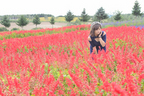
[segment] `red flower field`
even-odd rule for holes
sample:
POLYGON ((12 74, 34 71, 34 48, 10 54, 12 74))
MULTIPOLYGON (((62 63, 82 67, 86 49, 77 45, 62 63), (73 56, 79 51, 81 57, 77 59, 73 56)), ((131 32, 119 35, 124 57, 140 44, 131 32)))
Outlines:
MULTIPOLYGON (((144 96, 144 29, 136 28, 134 27, 123 26, 119 27, 112 27, 101 29, 106 32, 107 38, 106 46, 107 50, 105 54, 104 50, 100 51, 98 55, 90 54, 90 45, 87 38, 89 34, 90 30, 79 30, 77 29, 74 31, 64 33, 46 34, 39 36, 31 36, 23 38, 17 38, 5 39, 0 41, 0 95, 3 96, 144 96), (94 60, 91 58, 93 56, 94 60)), ((74 27, 77 28, 81 25, 74 27)), ((5 35, 3 32, 1 35, 5 35)), ((85 26, 90 26, 88 25, 82 25, 85 26)))

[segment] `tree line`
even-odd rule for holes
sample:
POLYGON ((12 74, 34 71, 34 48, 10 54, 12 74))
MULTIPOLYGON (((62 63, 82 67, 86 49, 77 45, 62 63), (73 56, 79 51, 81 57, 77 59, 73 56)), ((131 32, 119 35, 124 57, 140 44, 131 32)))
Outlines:
MULTIPOLYGON (((104 18, 105 19, 109 18, 107 13, 105 13, 105 11, 103 7, 100 7, 95 14, 92 19, 93 21, 97 21, 101 22, 104 18)), ((38 24, 41 24, 40 17, 46 16, 50 16, 52 17, 50 21, 51 25, 52 23, 52 28, 54 23, 55 25, 55 17, 52 15, 38 14, 34 14, 30 16, 34 16, 33 20, 33 24, 35 24, 36 25, 36 29, 38 24)), ((137 16, 135 17, 139 16, 141 16, 144 14, 141 12, 141 8, 137 0, 136 0, 134 5, 132 9, 132 15, 137 16)), ((26 16, 22 15, 21 15, 16 22, 16 24, 22 28, 23 30, 23 27, 27 25, 29 22, 26 18, 26 16)), ((80 17, 77 18, 82 22, 86 22, 90 20, 91 16, 89 16, 86 12, 85 7, 82 12, 80 17)), ((65 16, 64 16, 66 21, 70 23, 74 18, 76 16, 69 10, 65 16)), ((5 26, 6 27, 10 27, 10 21, 8 17, 9 16, 4 16, 1 22, 1 24, 5 26)), ((118 11, 117 12, 114 17, 114 18, 116 21, 121 20, 121 13, 123 12, 118 11)), ((60 17, 62 17, 61 15, 60 17)))
MULTIPOLYGON (((25 14, 27 15, 22 15, 25 16, 27 18, 31 19, 37 15, 40 17, 45 17, 45 18, 54 16, 50 14, 25 14)), ((18 19, 18 17, 19 19, 21 15, 6 15, 9 19, 14 20, 18 19)), ((4 16, 0 16, 0 20, 2 20, 2 17, 4 16)))

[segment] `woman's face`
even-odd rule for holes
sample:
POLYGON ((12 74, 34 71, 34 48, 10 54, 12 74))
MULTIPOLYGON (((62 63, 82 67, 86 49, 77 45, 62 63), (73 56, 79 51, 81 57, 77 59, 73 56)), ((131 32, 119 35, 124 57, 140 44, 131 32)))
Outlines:
POLYGON ((99 29, 95 30, 95 34, 99 34, 101 32, 101 28, 99 26, 99 29))

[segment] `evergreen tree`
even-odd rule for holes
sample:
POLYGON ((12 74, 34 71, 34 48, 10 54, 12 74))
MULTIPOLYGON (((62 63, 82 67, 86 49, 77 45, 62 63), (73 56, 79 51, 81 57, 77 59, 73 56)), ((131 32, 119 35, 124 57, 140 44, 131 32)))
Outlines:
POLYGON ((55 24, 55 20, 53 16, 52 16, 50 20, 51 25, 52 23, 52 27, 53 29, 53 24, 55 24))
POLYGON ((28 23, 27 18, 26 20, 26 16, 25 18, 23 15, 21 16, 20 17, 16 23, 18 26, 22 27, 22 30, 24 25, 25 27, 28 23))
POLYGON ((83 22, 87 22, 90 18, 90 17, 87 13, 86 15, 85 9, 84 7, 82 14, 81 12, 81 17, 78 19, 83 22))
POLYGON ((41 24, 41 23, 40 19, 38 15, 36 15, 33 20, 33 22, 36 26, 37 29, 37 25, 40 24, 41 24))
POLYGON ((1 24, 5 26, 6 27, 10 27, 10 21, 7 16, 4 16, 1 22, 1 24))
POLYGON ((116 16, 115 14, 114 18, 116 21, 121 20, 122 16, 121 18, 121 12, 119 11, 117 11, 116 16))
POLYGON ((132 11, 132 14, 136 16, 137 18, 137 16, 141 16, 142 15, 141 10, 141 8, 137 0, 136 0, 132 11))
POLYGON ((74 18, 74 14, 73 16, 72 12, 69 11, 67 14, 66 16, 65 14, 65 20, 70 23, 74 18))
POLYGON ((94 18, 92 19, 97 20, 100 22, 101 22, 101 20, 109 18, 108 17, 108 15, 106 14, 104 9, 103 8, 102 6, 101 9, 100 7, 94 16, 94 18))

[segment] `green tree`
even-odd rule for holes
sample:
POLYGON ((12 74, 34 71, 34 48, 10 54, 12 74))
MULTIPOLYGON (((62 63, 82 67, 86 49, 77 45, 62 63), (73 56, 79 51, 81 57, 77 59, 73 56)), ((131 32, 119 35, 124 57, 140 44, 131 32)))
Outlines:
POLYGON ((84 8, 81 14, 81 17, 78 19, 83 22, 87 22, 90 18, 91 17, 87 14, 86 13, 85 8, 84 8))
POLYGON ((16 23, 18 26, 22 27, 22 31, 23 30, 23 26, 25 26, 29 23, 28 22, 25 16, 21 15, 23 16, 20 16, 20 17, 16 23))
POLYGON ((67 15, 65 15, 65 19, 68 23, 69 21, 69 25, 70 23, 74 18, 74 14, 73 16, 72 11, 71 13, 69 9, 69 13, 68 11, 67 15))
POLYGON ((121 20, 122 16, 121 18, 121 13, 123 12, 117 11, 116 16, 115 14, 114 18, 116 21, 121 20))
POLYGON ((33 22, 36 26, 37 29, 37 25, 40 24, 41 24, 41 23, 40 19, 38 15, 36 15, 33 20, 33 22))
POLYGON ((136 16, 137 18, 137 16, 141 16, 142 15, 141 10, 141 8, 137 0, 136 0, 132 11, 132 14, 136 16))
POLYGON ((108 15, 106 14, 104 9, 103 8, 102 6, 101 8, 99 8, 97 12, 95 14, 93 19, 94 21, 97 20, 100 22, 101 22, 101 20, 109 18, 108 17, 108 15))
POLYGON ((9 16, 4 16, 1 22, 1 24, 5 26, 6 27, 10 27, 10 21, 8 17, 9 16))
POLYGON ((53 15, 50 20, 51 25, 52 23, 52 27, 53 29, 53 24, 55 24, 55 20, 53 15))

